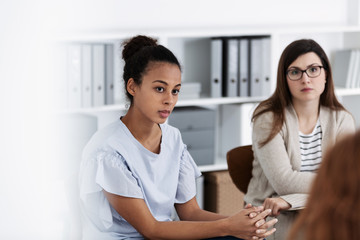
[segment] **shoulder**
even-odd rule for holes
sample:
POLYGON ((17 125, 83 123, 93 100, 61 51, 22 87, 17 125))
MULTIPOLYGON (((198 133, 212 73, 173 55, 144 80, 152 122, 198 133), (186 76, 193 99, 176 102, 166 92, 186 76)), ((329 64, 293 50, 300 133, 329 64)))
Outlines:
POLYGON ((335 132, 337 136, 338 135, 341 134, 355 131, 355 121, 352 115, 348 111, 344 110, 333 110, 327 107, 322 106, 320 109, 320 121, 322 126, 325 129, 331 130, 331 132, 335 132))
MULTIPOLYGON (((273 122, 274 117, 274 113, 271 111, 267 111, 263 113, 262 113, 259 115, 254 119, 254 123, 259 124, 260 124, 268 122, 273 122)), ((260 112, 262 110, 258 108, 256 112, 260 112)))
POLYGON ((164 136, 167 137, 176 139, 180 138, 181 140, 181 134, 178 128, 172 126, 166 123, 162 124, 160 124, 160 126, 162 130, 164 136))
POLYGON ((330 107, 321 106, 320 109, 320 113, 321 117, 325 118, 329 120, 337 122, 346 121, 354 121, 352 114, 345 110, 335 110, 328 108, 330 107))
POLYGON ((83 153, 83 158, 87 158, 91 155, 95 154, 98 150, 103 148, 107 148, 108 143, 109 141, 114 135, 119 133, 120 126, 119 121, 115 121, 117 122, 112 123, 97 131, 91 138, 84 148, 83 153))

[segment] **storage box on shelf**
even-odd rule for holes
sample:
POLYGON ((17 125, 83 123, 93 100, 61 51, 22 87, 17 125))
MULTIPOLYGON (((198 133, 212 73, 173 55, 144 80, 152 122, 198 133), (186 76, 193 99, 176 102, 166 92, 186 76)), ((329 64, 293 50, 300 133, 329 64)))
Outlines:
POLYGON ((181 133, 183 141, 187 146, 188 151, 192 156, 197 165, 207 165, 214 164, 215 158, 215 128, 216 114, 215 110, 196 107, 188 107, 184 108, 179 108, 175 109, 169 118, 168 121, 169 124, 179 129, 181 133))

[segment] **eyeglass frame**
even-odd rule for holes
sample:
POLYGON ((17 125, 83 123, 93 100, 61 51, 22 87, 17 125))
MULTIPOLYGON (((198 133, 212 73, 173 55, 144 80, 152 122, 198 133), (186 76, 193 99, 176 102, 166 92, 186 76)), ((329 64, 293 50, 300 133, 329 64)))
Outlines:
POLYGON ((303 76, 303 73, 307 73, 305 74, 310 78, 315 78, 319 76, 320 76, 321 72, 321 69, 324 68, 325 70, 324 66, 320 66, 316 65, 315 66, 311 66, 304 70, 298 69, 300 68, 294 68, 296 67, 292 68, 295 69, 301 72, 301 76, 297 79, 295 80, 291 79, 289 75, 288 76, 289 72, 293 69, 288 69, 286 72, 286 76, 289 77, 290 80, 292 81, 296 81, 300 80, 303 76), (311 77, 313 76, 309 76, 309 73, 308 75, 307 70, 311 69, 312 68, 314 67, 318 67, 320 68, 319 75, 315 76, 311 77))

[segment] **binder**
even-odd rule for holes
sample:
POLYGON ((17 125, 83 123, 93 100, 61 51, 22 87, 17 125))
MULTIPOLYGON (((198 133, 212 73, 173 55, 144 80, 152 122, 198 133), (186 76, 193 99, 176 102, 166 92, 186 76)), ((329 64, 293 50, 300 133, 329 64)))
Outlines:
POLYGON ((356 65, 357 63, 357 54, 355 50, 351 50, 350 60, 349 69, 349 81, 348 88, 354 88, 355 82, 355 71, 357 67, 356 65))
POLYGON ((123 78, 123 70, 125 63, 123 59, 122 60, 120 52, 121 53, 123 49, 122 44, 122 40, 117 40, 113 42, 114 50, 114 99, 114 103, 122 103, 126 102, 125 86, 123 78))
POLYGON ((92 49, 90 44, 83 44, 81 47, 82 52, 81 55, 82 55, 81 60, 82 58, 81 65, 81 91, 82 107, 84 108, 88 108, 92 106, 92 54, 92 49))
POLYGON ((354 53, 351 49, 348 49, 344 50, 340 50, 335 52, 334 62, 333 67, 333 77, 335 87, 350 88, 351 84, 351 82, 352 72, 354 68, 353 66, 355 61, 354 57, 354 53))
POLYGON ((261 45, 262 51, 262 76, 260 80, 261 82, 260 84, 262 88, 261 95, 262 96, 269 96, 271 93, 271 55, 270 57, 271 45, 270 38, 268 37, 264 37, 266 38, 262 38, 262 47, 261 45))
POLYGON ((263 74, 262 71, 262 64, 263 66, 262 57, 262 39, 260 38, 252 38, 250 41, 250 95, 251 97, 260 96, 262 95, 262 83, 261 79, 263 74))
POLYGON ((254 111, 258 103, 245 103, 241 104, 234 104, 224 105, 221 107, 220 114, 221 123, 220 130, 220 139, 221 137, 220 146, 220 156, 225 157, 227 152, 232 149, 238 146, 246 145, 250 145, 252 142, 252 127, 251 118, 254 111))
POLYGON ((102 44, 94 44, 93 47, 92 70, 93 68, 92 74, 93 72, 93 100, 92 102, 94 107, 99 106, 101 106, 105 104, 105 46, 102 44))
POLYGON ((211 39, 211 81, 210 85, 211 89, 211 97, 216 98, 222 97, 222 57, 223 53, 222 48, 222 40, 219 38, 214 38, 216 39, 211 39))
POLYGON ((249 39, 247 38, 242 38, 240 39, 239 40, 239 62, 238 66, 239 66, 238 72, 239 76, 238 78, 239 84, 238 83, 239 88, 238 92, 240 97, 248 97, 249 95, 249 76, 249 58, 249 39))
POLYGON ((68 46, 65 44, 58 44, 54 46, 54 76, 53 74, 54 82, 53 91, 54 101, 55 107, 58 109, 63 109, 61 110, 68 108, 68 85, 67 87, 68 81, 67 76, 68 76, 67 72, 68 56, 68 46))
POLYGON ((223 59, 226 61, 223 61, 223 94, 221 94, 225 97, 234 97, 238 96, 238 57, 238 40, 236 39, 223 39, 223 54, 224 52, 223 59))
POLYGON ((70 44, 68 47, 68 62, 67 60, 68 77, 67 75, 68 82, 67 87, 68 85, 68 107, 71 109, 76 109, 81 107, 81 45, 79 44, 70 44))
POLYGON ((351 87, 354 88, 359 88, 360 86, 360 50, 358 49, 354 49, 353 51, 355 52, 355 56, 354 71, 352 78, 353 78, 352 85, 351 87))
POLYGON ((113 104, 114 102, 114 48, 112 44, 106 44, 105 47, 105 96, 105 103, 106 105, 113 104))

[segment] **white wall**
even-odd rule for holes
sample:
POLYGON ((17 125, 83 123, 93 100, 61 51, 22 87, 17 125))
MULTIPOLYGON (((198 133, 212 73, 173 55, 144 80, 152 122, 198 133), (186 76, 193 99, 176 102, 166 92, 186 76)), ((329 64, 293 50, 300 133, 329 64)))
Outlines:
MULTIPOLYGON (((287 0, 224 0, 220 1, 210 0, 183 0, 179 1, 163 0, 76 0, 55 1, 37 0, 13 0, 11 1, 0 1, 0 112, 0 144, 1 148, 0 189, 2 189, 0 211, 5 220, 0 220, 0 239, 40 239, 42 234, 52 233, 58 230, 55 226, 46 225, 51 207, 57 207, 52 199, 62 199, 57 194, 57 189, 51 188, 47 181, 53 172, 48 169, 52 167, 53 157, 57 149, 50 149, 49 144, 54 136, 50 130, 52 120, 49 116, 51 109, 49 90, 51 86, 51 72, 49 40, 60 31, 99 31, 131 29, 205 27, 209 28, 226 26, 263 25, 283 26, 288 25, 341 25, 349 23, 359 24, 359 0, 316 0, 291 1, 287 0), (354 16, 350 19, 346 13, 355 11, 354 16)), ((54 234, 52 239, 61 239, 60 235, 54 234)))
POLYGON ((130 0, 125 0, 89 1, 82 0, 78 1, 71 1, 66 3, 62 2, 55 8, 57 13, 53 12, 59 21, 56 23, 61 26, 73 29, 118 29, 149 28, 204 27, 254 25, 280 25, 303 24, 335 24, 333 25, 346 24, 349 20, 347 14, 347 1, 353 2, 359 0, 334 0, 330 1, 324 0, 305 0, 301 1, 275 0, 270 1, 266 0, 224 0, 220 1, 216 0, 184 0, 180 1, 162 0, 142 0, 138 1, 130 0))

